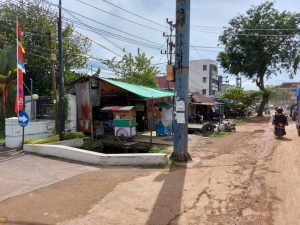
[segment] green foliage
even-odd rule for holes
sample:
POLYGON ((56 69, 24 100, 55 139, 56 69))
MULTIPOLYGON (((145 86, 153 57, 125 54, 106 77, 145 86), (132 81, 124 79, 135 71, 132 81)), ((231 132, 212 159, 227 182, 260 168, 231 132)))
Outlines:
POLYGON ((86 143, 82 146, 82 148, 87 150, 99 152, 102 152, 103 148, 103 144, 101 140, 97 139, 95 140, 91 140, 86 143))
MULTIPOLYGON (((52 135, 47 138, 41 139, 29 139, 25 140, 24 144, 43 144, 47 143, 58 142, 59 140, 59 135, 57 134, 53 135, 52 135)), ((84 136, 85 135, 81 132, 65 132, 64 136, 64 140, 67 140, 79 138, 83 138, 84 136)))
POLYGON ((154 145, 154 147, 153 145, 149 151, 149 153, 160 153, 171 154, 171 150, 166 146, 162 146, 154 145))
POLYGON ((296 74, 299 67, 300 57, 299 51, 300 43, 295 37, 299 32, 297 26, 300 22, 299 14, 293 13, 286 11, 280 12, 274 8, 274 3, 268 1, 257 6, 254 6, 247 11, 245 15, 240 15, 234 18, 229 21, 229 26, 219 38, 220 44, 224 45, 226 49, 218 55, 218 60, 226 72, 235 75, 241 74, 246 77, 253 80, 262 92, 262 100, 258 114, 261 115, 265 105, 268 102, 269 94, 265 87, 265 80, 280 73, 284 70, 288 72, 291 77, 296 74))
MULTIPOLYGON (((227 136, 233 133, 231 132, 214 132, 206 133, 198 132, 193 133, 198 136, 207 137, 213 137, 218 138, 227 136)), ((207 142, 207 144, 212 144, 212 142, 207 142)))
POLYGON ((15 85, 12 81, 16 79, 16 57, 15 48, 13 47, 7 47, 7 48, 0 50, 0 97, 1 101, 0 108, 0 112, 3 113, 7 114, 7 116, 15 114, 14 113, 15 89, 16 91, 15 85))
POLYGON ((246 119, 244 118, 240 118, 242 119, 235 119, 234 122, 236 126, 243 125, 245 122, 246 124, 246 119))
POLYGON ((65 132, 64 135, 64 140, 67 140, 79 138, 83 138, 84 136, 85 135, 81 132, 65 132))
MULTIPOLYGON (((57 12, 53 10, 50 4, 44 1, 27 1, 17 0, 18 4, 12 1, 6 0, 0 6, 1 15, 0 20, 1 27, 0 32, 0 49, 4 49, 10 46, 15 46, 16 36, 15 32, 16 22, 16 16, 17 14, 19 19, 24 38, 23 43, 25 50, 25 61, 27 73, 27 77, 33 79, 34 87, 34 93, 38 93, 40 95, 50 95, 51 91, 51 85, 50 60, 50 42, 49 37, 52 36, 52 46, 56 55, 58 55, 56 32, 57 34, 57 12)), ((75 32, 72 24, 63 24, 63 36, 64 40, 63 45, 65 71, 67 75, 66 78, 66 82, 68 82, 68 74, 72 69, 85 67, 87 61, 86 54, 90 48, 90 41, 86 38, 75 32)), ((29 78, 25 80, 29 83, 29 78)))
POLYGON ((257 91, 249 90, 245 90, 241 88, 228 88, 221 94, 221 98, 224 99, 230 100, 229 103, 230 106, 236 111, 243 111, 261 98, 261 92, 257 91))
POLYGON ((158 87, 156 79, 156 76, 159 72, 158 67, 151 65, 151 59, 147 58, 145 53, 138 53, 135 57, 130 54, 125 54, 121 60, 119 61, 114 58, 111 60, 106 60, 104 63, 111 69, 120 77, 121 77, 123 81, 134 84, 146 86, 155 88, 158 87))
POLYGON ((172 160, 169 159, 166 163, 162 164, 161 163, 159 164, 155 164, 151 166, 152 168, 161 169, 170 169, 176 166, 175 162, 176 161, 172 160))
POLYGON ((0 113, 0 136, 4 136, 5 134, 5 119, 6 117, 4 113, 0 113))

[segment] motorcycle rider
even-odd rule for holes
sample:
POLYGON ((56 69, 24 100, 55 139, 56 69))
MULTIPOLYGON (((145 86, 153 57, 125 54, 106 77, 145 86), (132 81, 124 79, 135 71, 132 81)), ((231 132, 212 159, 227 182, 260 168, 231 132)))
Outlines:
MULTIPOLYGON (((275 133, 277 128, 277 127, 279 123, 281 123, 285 126, 288 126, 288 123, 286 115, 283 113, 283 109, 281 108, 282 107, 278 108, 273 120, 273 125, 275 125, 275 133)), ((284 136, 286 133, 284 128, 284 130, 284 136)))

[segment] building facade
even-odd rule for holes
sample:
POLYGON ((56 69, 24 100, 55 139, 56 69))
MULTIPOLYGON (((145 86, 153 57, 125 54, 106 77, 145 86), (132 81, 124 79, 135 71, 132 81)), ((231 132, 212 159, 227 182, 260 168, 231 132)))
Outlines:
POLYGON ((217 97, 218 92, 222 91, 221 90, 221 86, 222 80, 218 75, 218 66, 216 61, 207 59, 202 59, 204 60, 191 60, 189 66, 190 66, 189 71, 189 92, 194 92, 213 97, 217 97))
POLYGON ((282 105, 292 105, 297 103, 296 93, 297 87, 298 86, 300 86, 300 82, 285 82, 278 86, 277 87, 286 91, 290 94, 290 98, 288 99, 283 100, 279 103, 282 105))

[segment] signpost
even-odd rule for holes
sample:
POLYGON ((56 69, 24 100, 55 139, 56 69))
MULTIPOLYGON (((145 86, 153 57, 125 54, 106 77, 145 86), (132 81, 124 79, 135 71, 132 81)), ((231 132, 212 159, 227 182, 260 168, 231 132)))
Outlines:
POLYGON ((24 140, 24 129, 29 123, 29 119, 30 121, 28 114, 24 111, 20 111, 18 115, 18 122, 19 124, 22 128, 22 148, 23 150, 24 140))

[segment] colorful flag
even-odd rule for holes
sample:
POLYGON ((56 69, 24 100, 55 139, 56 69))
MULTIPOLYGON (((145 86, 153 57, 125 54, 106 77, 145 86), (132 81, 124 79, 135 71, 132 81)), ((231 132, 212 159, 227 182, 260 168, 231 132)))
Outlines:
POLYGON ((17 90, 15 108, 15 113, 17 114, 24 109, 24 93, 23 78, 24 73, 25 75, 25 71, 24 60, 23 55, 25 52, 23 45, 23 39, 19 22, 16 19, 16 30, 17 36, 16 34, 17 42, 17 90))

